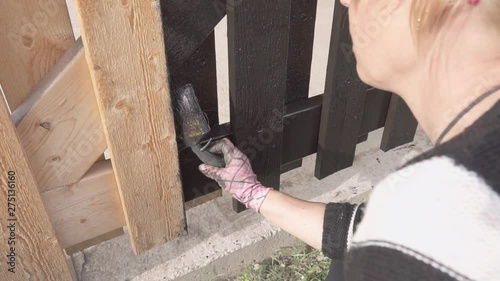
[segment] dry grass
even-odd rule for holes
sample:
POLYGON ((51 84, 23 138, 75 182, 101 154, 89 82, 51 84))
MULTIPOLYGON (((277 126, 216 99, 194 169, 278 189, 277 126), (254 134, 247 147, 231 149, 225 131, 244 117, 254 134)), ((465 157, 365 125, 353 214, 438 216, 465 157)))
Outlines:
POLYGON ((297 247, 282 249, 271 258, 260 263, 254 265, 246 269, 238 276, 231 278, 210 280, 213 281, 324 281, 327 275, 330 264, 330 260, 317 251, 305 245, 301 245, 297 247))

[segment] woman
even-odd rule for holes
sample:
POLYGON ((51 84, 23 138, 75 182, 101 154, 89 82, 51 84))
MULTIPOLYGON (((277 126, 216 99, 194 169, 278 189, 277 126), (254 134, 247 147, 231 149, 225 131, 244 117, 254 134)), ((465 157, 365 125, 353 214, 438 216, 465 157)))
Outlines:
POLYGON ((327 204, 306 202, 262 186, 257 180, 246 157, 227 140, 221 141, 211 148, 212 152, 223 153, 227 167, 222 169, 203 165, 199 168, 205 175, 218 181, 221 186, 249 208, 258 212, 285 230, 333 258, 345 257, 345 280, 500 280, 500 14, 500 0, 361 0, 355 1, 341 0, 349 9, 350 24, 359 75, 363 81, 375 87, 399 94, 408 104, 424 130, 435 144, 435 148, 407 164, 378 185, 373 191, 365 208, 348 204, 327 204), (380 32, 373 32, 373 23, 382 18, 384 24, 380 32))

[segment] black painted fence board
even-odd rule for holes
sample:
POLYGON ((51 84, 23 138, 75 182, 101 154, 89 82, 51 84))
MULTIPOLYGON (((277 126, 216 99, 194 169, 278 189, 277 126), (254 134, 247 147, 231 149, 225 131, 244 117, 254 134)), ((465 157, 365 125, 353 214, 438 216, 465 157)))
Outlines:
POLYGON ((287 90, 285 98, 285 104, 299 101, 308 98, 309 91, 314 38, 317 4, 317 0, 291 0, 291 12, 288 61, 287 80, 287 90))
MULTIPOLYGON (((250 159, 255 172, 262 183, 267 186, 279 189, 282 148, 282 137, 285 95, 286 91, 288 46, 291 0, 259 0, 245 1, 237 0, 227 9, 228 15, 229 80, 231 129, 233 133, 233 139, 236 144, 250 159)), ((244 209, 240 203, 235 209, 240 212, 244 209)))
MULTIPOLYGON (((301 159, 317 152, 319 131, 323 100, 323 95, 319 95, 311 98, 290 104, 286 106, 285 125, 283 141, 283 153, 282 155, 283 163, 282 173, 293 169, 293 164, 297 159, 301 159)), ((367 94, 365 102, 365 113, 363 114, 362 123, 357 142, 361 142, 365 141, 368 134, 373 131, 384 127, 387 116, 387 109, 389 105, 391 97, 390 95, 379 94, 375 92, 367 94)))
MULTIPOLYGON (((218 112, 217 78, 216 63, 215 40, 214 32, 212 32, 193 54, 174 72, 170 72, 170 83, 171 93, 175 93, 176 89, 188 83, 192 84, 199 102, 201 108, 207 115, 210 125, 214 126, 219 123, 218 112)), ((182 139, 179 137, 179 158, 181 170, 181 179, 183 184, 184 196, 186 201, 191 200, 220 189, 217 184, 200 173, 197 167, 202 163, 191 150, 187 148, 182 139)), ((172 100, 175 102, 175 95, 172 100)))
POLYGON ((189 83, 192 84, 199 102, 201 108, 207 115, 210 125, 213 126, 219 124, 218 105, 217 82, 216 54, 215 47, 215 36, 213 31, 208 37, 183 65, 176 71, 170 73, 170 86, 173 91, 182 86, 189 83))
POLYGON ((165 45, 167 52, 168 69, 170 73, 176 72, 178 68, 182 66, 185 61, 189 59, 192 55, 213 31, 215 27, 226 14, 226 0, 160 0, 163 25, 165 45))
POLYGON ((418 125, 418 123, 411 111, 403 99, 393 93, 389 108, 381 145, 381 149, 385 152, 404 144, 413 141, 415 136, 418 125))
POLYGON ((385 124, 381 126, 383 127, 385 125, 387 117, 387 111, 388 111, 391 99, 391 94, 387 92, 373 88, 369 90, 368 89, 365 102, 363 120, 360 131, 363 132, 370 132, 374 130, 374 128, 380 124, 385 124), (383 112, 385 114, 380 114, 383 112))
POLYGON ((335 6, 331 43, 321 121, 315 175, 318 179, 322 179, 340 170, 352 166, 354 159, 355 150, 360 132, 364 110, 367 87, 357 76, 355 57, 350 55, 353 52, 345 52, 353 45, 349 32, 349 23, 347 9, 337 0, 335 6))
MULTIPOLYGON (((287 85, 287 89, 285 99, 285 104, 307 99, 309 95, 311 68, 313 53, 314 37, 316 18, 317 4, 317 0, 291 0, 291 11, 288 60, 287 85)), ((294 161, 296 163, 289 163, 282 167, 282 172, 296 169, 302 165, 302 159, 294 161)))

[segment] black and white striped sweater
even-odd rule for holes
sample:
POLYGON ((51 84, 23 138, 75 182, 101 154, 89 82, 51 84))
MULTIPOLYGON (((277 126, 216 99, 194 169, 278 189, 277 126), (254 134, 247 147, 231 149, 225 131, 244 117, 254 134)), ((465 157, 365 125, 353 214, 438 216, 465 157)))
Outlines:
POLYGON ((327 256, 334 258, 345 257, 344 270, 345 281, 412 280, 441 281, 470 280, 485 281, 500 280, 500 101, 494 107, 458 136, 411 161, 398 171, 387 178, 374 189, 360 219, 361 213, 356 206, 345 204, 328 204, 326 209, 323 237, 323 250, 327 256), (356 226, 352 240, 350 232, 356 226), (357 225, 356 220, 362 221, 357 225))

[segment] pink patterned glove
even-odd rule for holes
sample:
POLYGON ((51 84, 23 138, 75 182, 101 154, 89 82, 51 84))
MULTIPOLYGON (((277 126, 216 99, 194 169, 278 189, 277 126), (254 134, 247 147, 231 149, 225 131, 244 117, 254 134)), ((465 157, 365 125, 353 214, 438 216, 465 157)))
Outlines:
POLYGON ((223 189, 227 191, 236 199, 248 208, 259 212, 261 206, 267 195, 271 189, 263 186, 258 182, 257 177, 252 170, 249 159, 227 139, 223 139, 208 149, 211 153, 223 154, 226 167, 222 168, 215 167, 203 164, 199 166, 199 170, 206 176, 216 181, 223 189))

